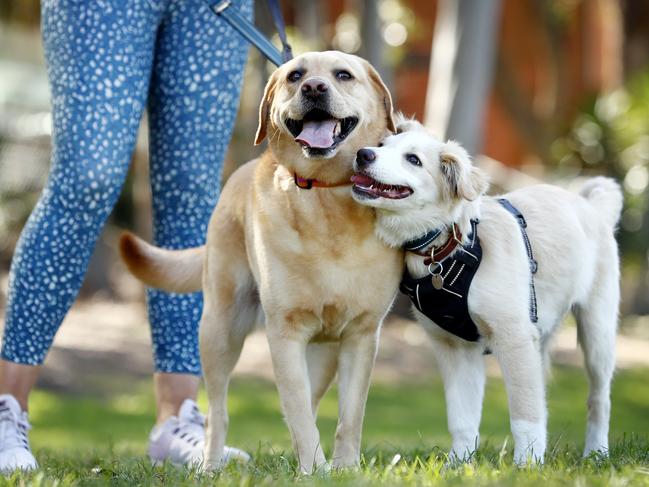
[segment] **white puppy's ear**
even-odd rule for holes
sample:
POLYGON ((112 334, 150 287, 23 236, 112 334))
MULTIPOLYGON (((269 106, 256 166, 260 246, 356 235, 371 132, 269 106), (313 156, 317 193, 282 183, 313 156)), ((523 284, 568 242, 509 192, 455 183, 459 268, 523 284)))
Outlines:
POLYGON ((394 119, 397 134, 416 130, 425 131, 425 128, 422 124, 412 117, 408 117, 399 111, 395 113, 394 119))
POLYGON ((489 181, 486 173, 472 164, 469 154, 456 141, 448 141, 443 147, 439 155, 441 172, 445 177, 450 197, 456 199, 460 198, 473 201, 486 192, 489 186, 489 181))

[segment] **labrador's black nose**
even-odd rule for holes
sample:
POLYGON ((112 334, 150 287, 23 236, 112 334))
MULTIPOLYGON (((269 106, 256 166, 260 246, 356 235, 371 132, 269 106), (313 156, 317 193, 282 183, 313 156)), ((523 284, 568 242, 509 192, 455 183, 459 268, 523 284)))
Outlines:
POLYGON ((358 151, 356 159, 359 166, 366 166, 372 163, 376 158, 376 154, 373 150, 364 148, 358 151))
POLYGON ((303 82, 301 89, 302 94, 307 97, 312 98, 317 98, 324 95, 328 92, 328 88, 327 84, 324 80, 317 78, 312 78, 303 82))

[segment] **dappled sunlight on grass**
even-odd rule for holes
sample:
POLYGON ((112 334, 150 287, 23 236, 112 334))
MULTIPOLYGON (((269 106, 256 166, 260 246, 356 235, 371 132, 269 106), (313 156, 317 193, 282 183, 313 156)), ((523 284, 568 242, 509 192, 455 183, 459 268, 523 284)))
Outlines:
POLYGON ((41 455, 42 470, 31 474, 16 474, 6 484, 19 486, 22 480, 31 485, 204 485, 233 485, 243 486, 300 484, 306 486, 329 485, 369 486, 418 485, 457 486, 511 486, 522 487, 542 485, 548 487, 571 485, 578 486, 649 486, 649 476, 646 467, 649 456, 649 444, 637 438, 618 443, 612 450, 610 458, 596 456, 582 461, 577 450, 569 449, 549 452, 545 466, 532 465, 520 468, 511 465, 498 449, 482 448, 470 463, 453 466, 447 465, 445 456, 438 451, 407 450, 397 454, 393 451, 371 449, 365 452, 360 468, 329 473, 319 472, 309 477, 295 473, 295 459, 264 448, 252 464, 240 465, 228 465, 222 472, 204 473, 194 468, 177 469, 167 465, 153 468, 146 459, 129 457, 129 451, 119 452, 107 450, 100 452, 85 452, 75 455, 65 452, 48 451, 41 455))
MULTIPOLYGON (((229 398, 230 424, 228 443, 245 448, 253 454, 254 463, 244 466, 228 466, 223 472, 214 475, 169 467, 153 468, 145 455, 147 437, 154 420, 154 402, 150 381, 128 387, 133 392, 103 400, 95 397, 72 397, 39 390, 33 395, 30 414, 34 428, 31 434, 34 449, 43 470, 26 476, 16 475, 5 484, 14 485, 24 480, 35 485, 134 485, 139 484, 206 485, 285 485, 297 481, 303 485, 331 484, 357 486, 391 485, 496 486, 560 486, 649 485, 649 392, 646 369, 619 371, 614 383, 611 429, 612 450, 610 459, 596 456, 585 461, 581 457, 586 418, 587 381, 582 369, 557 367, 548 389, 550 421, 547 466, 518 469, 511 465, 512 441, 510 436, 506 394, 501 378, 488 379, 483 416, 481 446, 472 463, 449 468, 444 457, 451 441, 447 432, 443 388, 439 378, 421 383, 375 384, 370 391, 364 431, 362 468, 358 471, 336 472, 305 478, 297 475, 289 436, 280 411, 278 394, 273 383, 238 376, 233 379, 229 398)), ((319 422, 324 450, 331 455, 337 415, 337 398, 335 387, 321 402, 319 422)), ((203 392, 198 400, 206 410, 206 398, 203 392)))
MULTIPOLYGON (((35 451, 43 449, 88 451, 110 449, 144 455, 148 434, 154 422, 154 403, 151 384, 146 380, 131 393, 103 401, 97 398, 60 396, 39 390, 32 397, 30 417, 34 427, 31 436, 35 451)), ((377 384, 372 387, 368 401, 363 440, 364 449, 400 452, 414 449, 429 452, 435 448, 444 451, 451 445, 447 431, 443 387, 439 379, 424 383, 408 383, 400 385, 377 384)), ((230 420, 229 443, 255 452, 259 450, 289 453, 291 449, 290 439, 280 411, 279 400, 274 384, 257 379, 233 378, 229 397, 230 420)), ((550 428, 550 445, 579 449, 583 444, 586 416, 587 382, 582 369, 556 368, 548 389, 550 428)), ((646 383, 649 370, 639 369, 619 372, 614 382, 611 439, 620 439, 626 434, 649 435, 649 390, 646 383)), ((487 387, 481 432, 483 446, 500 449, 509 435, 507 399, 501 378, 490 378, 487 387)), ((321 402, 318 421, 325 450, 331 452, 337 416, 337 396, 334 388, 321 402)), ((198 401, 206 411, 206 398, 203 392, 198 401)))

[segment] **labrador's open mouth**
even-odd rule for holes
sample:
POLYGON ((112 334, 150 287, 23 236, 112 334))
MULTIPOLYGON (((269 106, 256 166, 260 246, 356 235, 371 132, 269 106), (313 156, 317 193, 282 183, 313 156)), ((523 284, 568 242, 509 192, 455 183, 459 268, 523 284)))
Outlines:
POLYGON ((296 142, 309 149, 318 149, 325 150, 333 148, 347 137, 354 129, 358 122, 358 118, 353 116, 340 119, 335 118, 326 111, 319 109, 313 109, 306 114, 302 120, 288 119, 285 122, 286 126, 294 137, 296 142))
POLYGON ((411 195, 413 191, 410 187, 406 186, 385 184, 377 181, 366 174, 357 173, 352 176, 351 180, 353 183, 353 190, 355 193, 371 199, 381 198, 394 199, 402 199, 411 195))

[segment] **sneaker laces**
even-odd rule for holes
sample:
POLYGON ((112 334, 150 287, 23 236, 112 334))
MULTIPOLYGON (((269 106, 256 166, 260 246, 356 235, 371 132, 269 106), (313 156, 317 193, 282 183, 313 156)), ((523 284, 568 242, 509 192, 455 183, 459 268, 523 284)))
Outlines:
POLYGON ((28 439, 28 432, 32 428, 27 418, 27 412, 17 414, 8 407, 4 401, 0 401, 0 439, 3 449, 18 448, 22 448, 31 451, 28 439))
POLYGON ((194 405, 191 410, 189 418, 183 418, 189 423, 200 426, 203 430, 205 426, 205 417, 200 411, 198 407, 194 405))
POLYGON ((193 447, 197 447, 200 443, 204 441, 205 433, 205 418, 199 411, 198 407, 194 406, 191 411, 190 415, 187 417, 179 418, 179 422, 177 427, 171 432, 176 436, 193 447))

